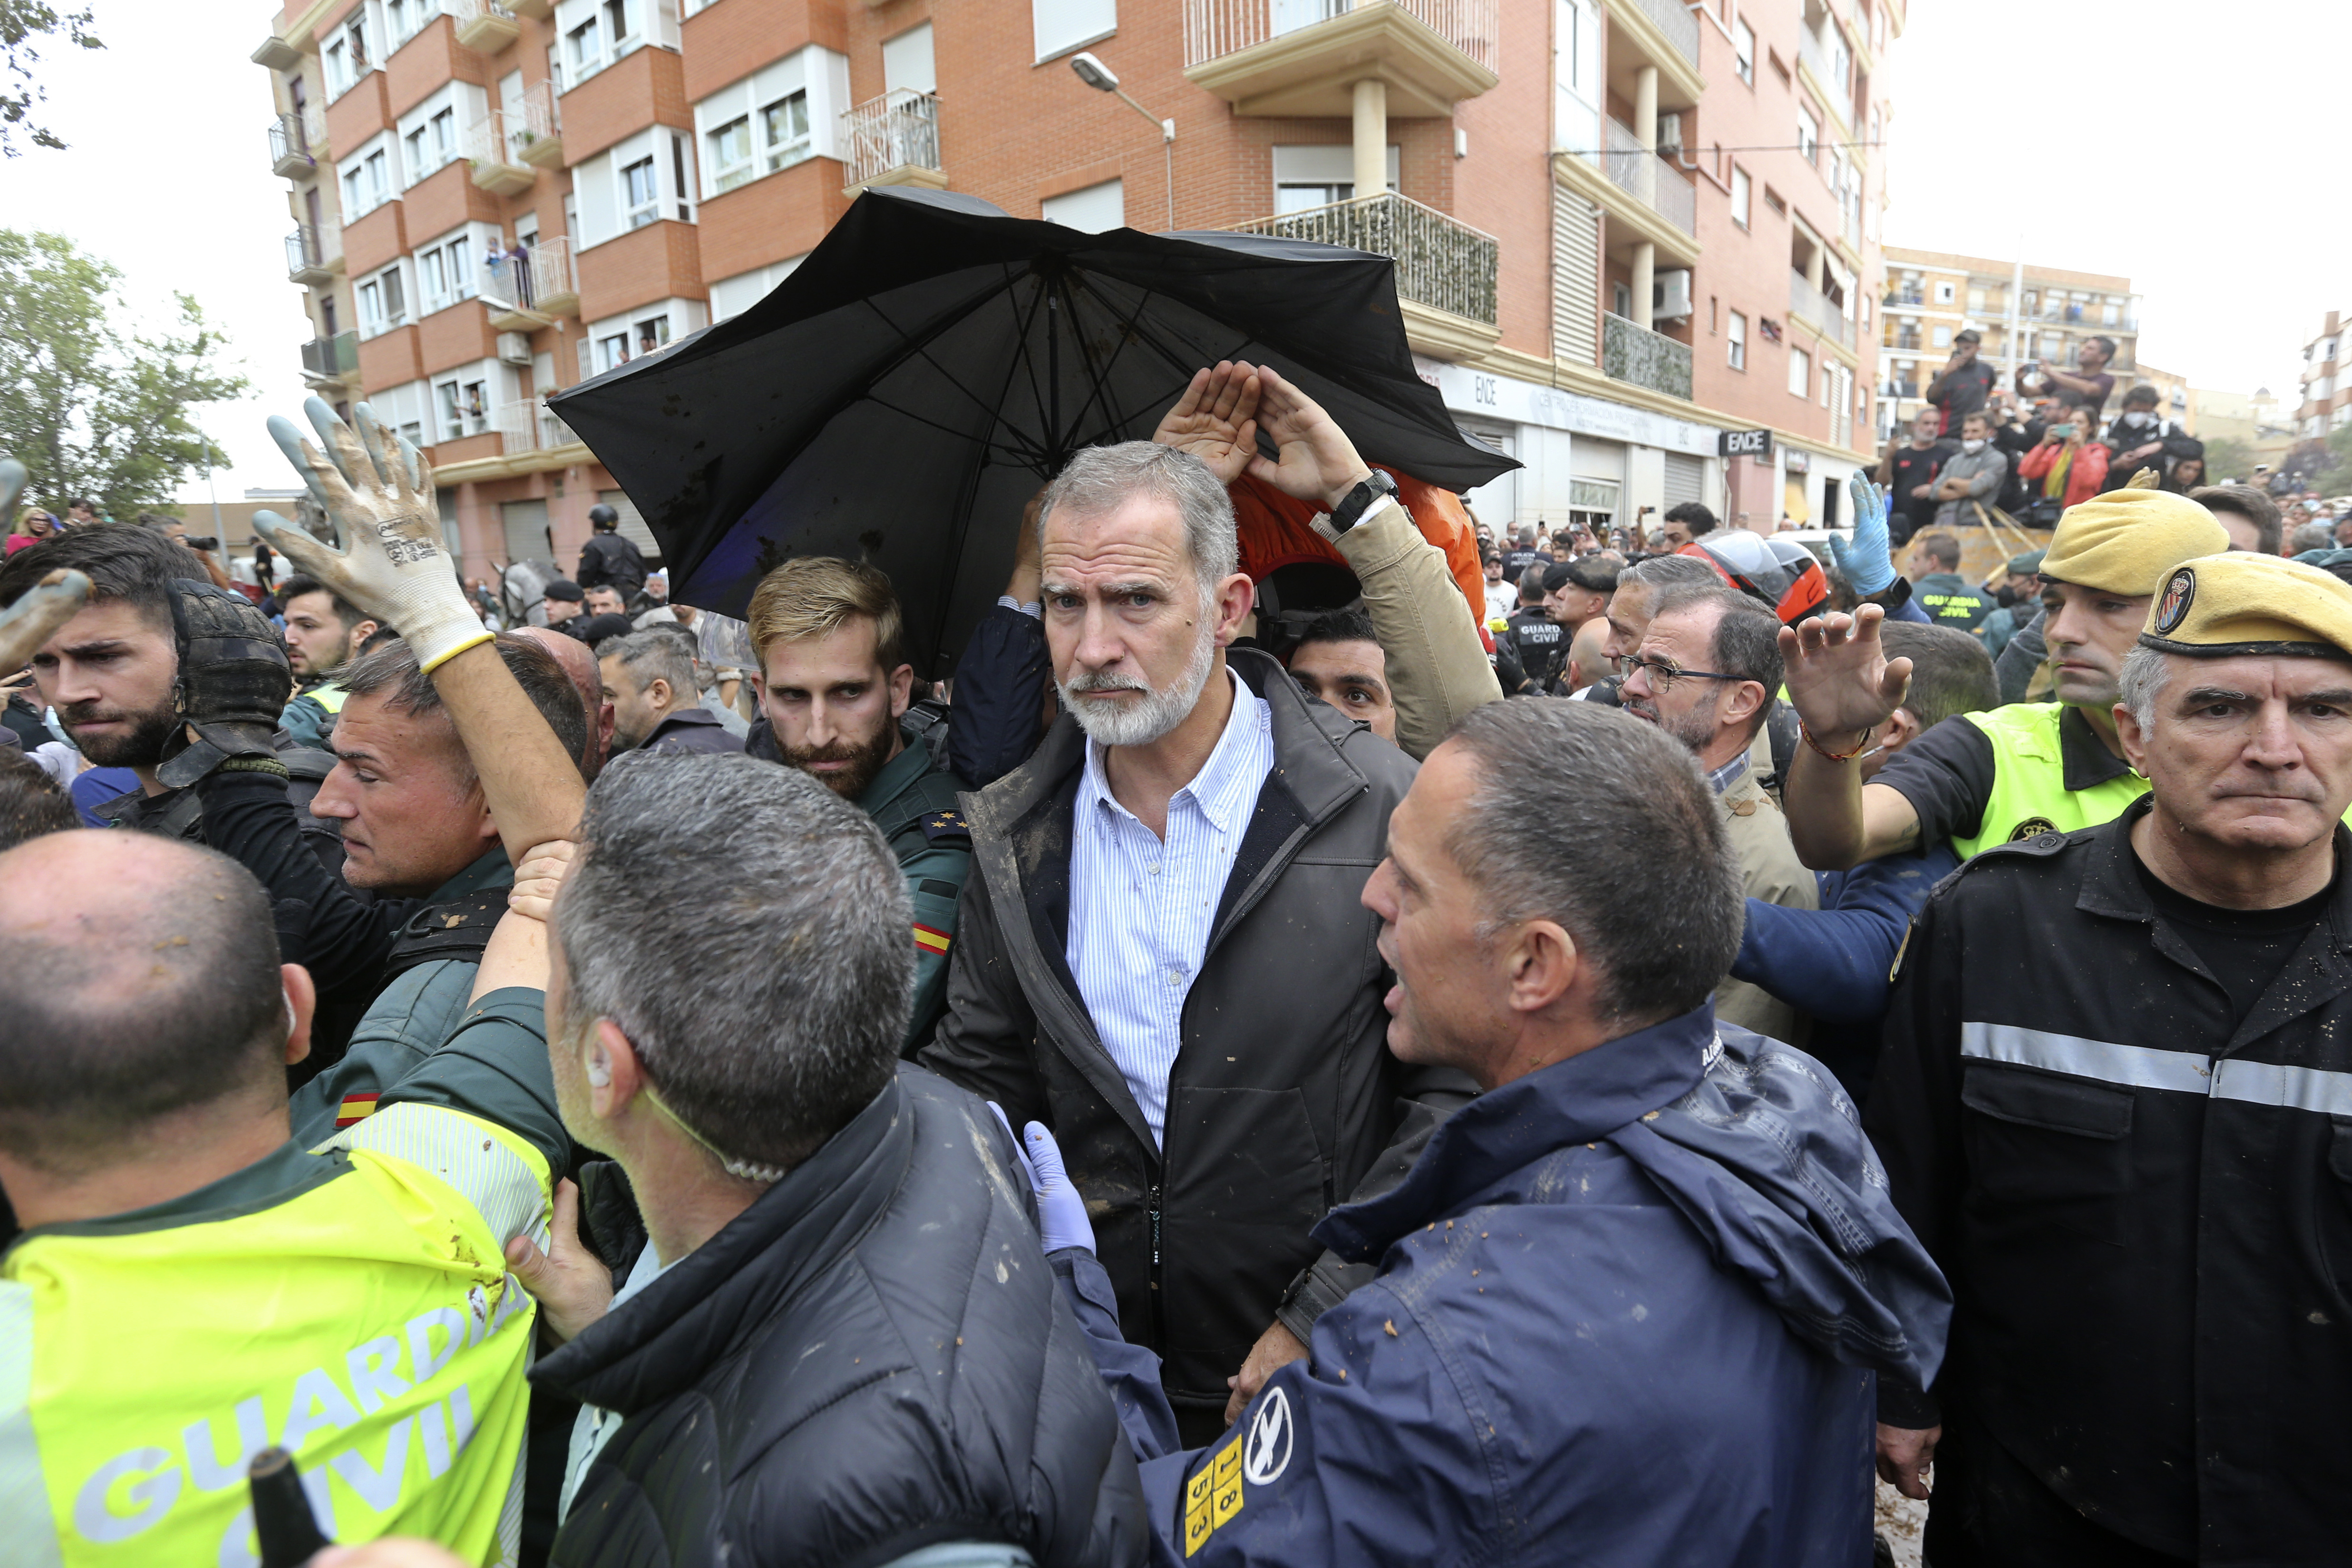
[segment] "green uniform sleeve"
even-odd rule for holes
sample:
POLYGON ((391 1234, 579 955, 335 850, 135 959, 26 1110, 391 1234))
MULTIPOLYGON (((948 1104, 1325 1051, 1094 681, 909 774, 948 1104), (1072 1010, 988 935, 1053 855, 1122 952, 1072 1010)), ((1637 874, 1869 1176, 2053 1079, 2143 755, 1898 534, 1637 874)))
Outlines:
POLYGON ((287 705, 280 716, 280 725, 299 746, 318 749, 328 749, 327 737, 334 719, 320 703, 307 694, 296 697, 287 705))
POLYGON ((960 838, 934 842, 900 862, 913 908, 916 967, 913 1005, 901 1055, 910 1060, 930 1039, 944 1010, 949 961, 954 939, 961 895, 971 862, 969 841, 960 838))
MULTIPOLYGON (((445 1106, 497 1124, 534 1146, 558 1176, 571 1168, 574 1153, 558 1112, 547 1045, 543 991, 509 987, 493 992, 469 1006, 444 1044, 419 1058, 411 1058, 401 1073, 378 1092, 342 1083, 351 1096, 339 1101, 347 1126, 402 1102, 445 1106)), ((308 1144, 323 1141, 337 1133, 332 1110, 321 1134, 316 1119, 298 1121, 295 1133, 308 1144)))

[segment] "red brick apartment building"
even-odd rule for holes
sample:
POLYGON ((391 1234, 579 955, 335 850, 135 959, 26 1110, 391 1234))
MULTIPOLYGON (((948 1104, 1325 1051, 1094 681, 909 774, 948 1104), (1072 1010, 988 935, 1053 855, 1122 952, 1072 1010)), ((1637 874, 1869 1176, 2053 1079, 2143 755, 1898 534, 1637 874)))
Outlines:
POLYGON ((2304 366, 2300 373, 2301 400, 2294 415, 2296 431, 2303 439, 2318 439, 2352 423, 2352 322, 2337 311, 2328 311, 2320 329, 2303 347, 2304 366))
POLYGON ((1487 519, 1631 521, 1639 510, 1696 498, 1766 528, 1783 512, 1818 522, 1841 517, 1843 479, 1868 458, 1874 415, 1887 106, 1876 84, 1904 22, 1903 0, 295 0, 252 57, 270 72, 272 172, 289 181, 288 267, 314 327, 305 377, 331 403, 367 398, 428 450, 469 573, 525 554, 571 560, 600 497, 635 511, 541 396, 745 308, 787 275, 867 184, 910 183, 971 193, 1013 213, 1089 228, 1261 228, 1344 244, 1394 235, 1403 310, 1422 370, 1468 428, 1526 465, 1471 498, 1487 519), (1144 114, 1073 72, 1080 50, 1100 57, 1144 114), (1727 432, 1770 431, 1770 455, 1722 457, 1727 432))

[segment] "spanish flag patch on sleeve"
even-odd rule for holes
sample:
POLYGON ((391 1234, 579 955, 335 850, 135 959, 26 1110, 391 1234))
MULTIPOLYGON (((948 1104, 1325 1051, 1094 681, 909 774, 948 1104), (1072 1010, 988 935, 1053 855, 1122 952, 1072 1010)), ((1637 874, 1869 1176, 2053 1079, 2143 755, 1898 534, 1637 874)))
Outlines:
POLYGON ((916 945, 924 951, 944 956, 951 946, 951 937, 947 932, 916 922, 913 925, 913 935, 916 945))
POLYGON ((376 1110, 380 1095, 375 1092, 363 1092, 345 1096, 339 1104, 335 1123, 338 1129, 348 1127, 368 1117, 376 1110))

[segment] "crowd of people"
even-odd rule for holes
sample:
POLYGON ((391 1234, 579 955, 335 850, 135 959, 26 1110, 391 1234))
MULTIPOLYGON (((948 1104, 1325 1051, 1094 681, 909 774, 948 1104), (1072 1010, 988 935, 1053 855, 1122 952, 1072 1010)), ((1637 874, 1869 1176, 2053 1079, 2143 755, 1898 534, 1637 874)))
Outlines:
POLYGON ((2352 1365, 2352 552, 2304 559, 2262 488, 2175 483, 2186 457, 2105 448, 2060 413, 2018 466, 2056 508, 2048 544, 1964 574, 1962 540, 2012 474, 1984 408, 1892 454, 1825 559, 1685 503, 1619 533, 1477 524, 1453 497, 1366 462, 1337 422, 1274 370, 1225 362, 1199 371, 1149 439, 1078 452, 1029 503, 1003 589, 941 681, 925 680, 891 580, 869 562, 803 556, 761 578, 738 621, 676 603, 610 514, 534 618, 455 569, 423 462, 365 409, 277 426, 341 544, 261 518, 283 575, 250 594, 163 529, 91 520, 53 530, 0 564, 0 670, 18 671, 0 764, 0 1303, 9 1315, 0 1473, 24 1561, 300 1563, 346 1568, 757 1563, 971 1568, 1141 1563, 1868 1563, 1877 1481, 1926 1499, 1935 1565, 2331 1562, 2352 1463, 2328 1434, 2352 1365), (1320 577, 1260 570, 1265 518, 1307 517, 1320 577), (301 1478, 290 1515, 247 1472, 284 1453, 301 1478))

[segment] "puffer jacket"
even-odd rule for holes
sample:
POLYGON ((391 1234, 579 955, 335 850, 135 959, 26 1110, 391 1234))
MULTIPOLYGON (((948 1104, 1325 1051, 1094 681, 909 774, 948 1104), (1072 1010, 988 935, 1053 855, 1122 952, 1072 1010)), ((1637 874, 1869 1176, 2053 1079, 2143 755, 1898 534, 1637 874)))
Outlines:
POLYGON ((1043 1258, 1009 1140, 982 1103, 922 1071, 905 1066, 858 1116, 711 1239, 532 1370, 531 1382, 625 1417, 584 1475, 550 1558, 560 1568, 882 1564, 934 1542, 1003 1542, 1026 1549, 1040 1568, 1139 1563, 1149 1551, 1135 1461, 1071 1312, 1043 1258))
POLYGON ((1162 1356, 1167 1394, 1189 1421, 1219 1427, 1231 1377, 1276 1316, 1304 1341, 1318 1313, 1371 1274, 1323 1253, 1309 1233, 1333 1206, 1392 1186, 1444 1116, 1475 1092, 1463 1074, 1400 1064, 1386 1047, 1388 972, 1375 947, 1379 922, 1358 901, 1385 850, 1387 820, 1416 771, 1411 758, 1328 704, 1307 697, 1268 654, 1236 648, 1229 666, 1269 705, 1275 757, 1219 902, 1203 962, 1187 990, 1160 1145, 1097 1034, 1066 961, 1074 805, 1087 743, 1066 714, 1024 768, 962 802, 976 846, 950 964, 948 1013, 922 1063, 1003 1105, 1016 1125, 1030 1117, 1050 1125, 1088 1207, 1128 1338, 1162 1356))

